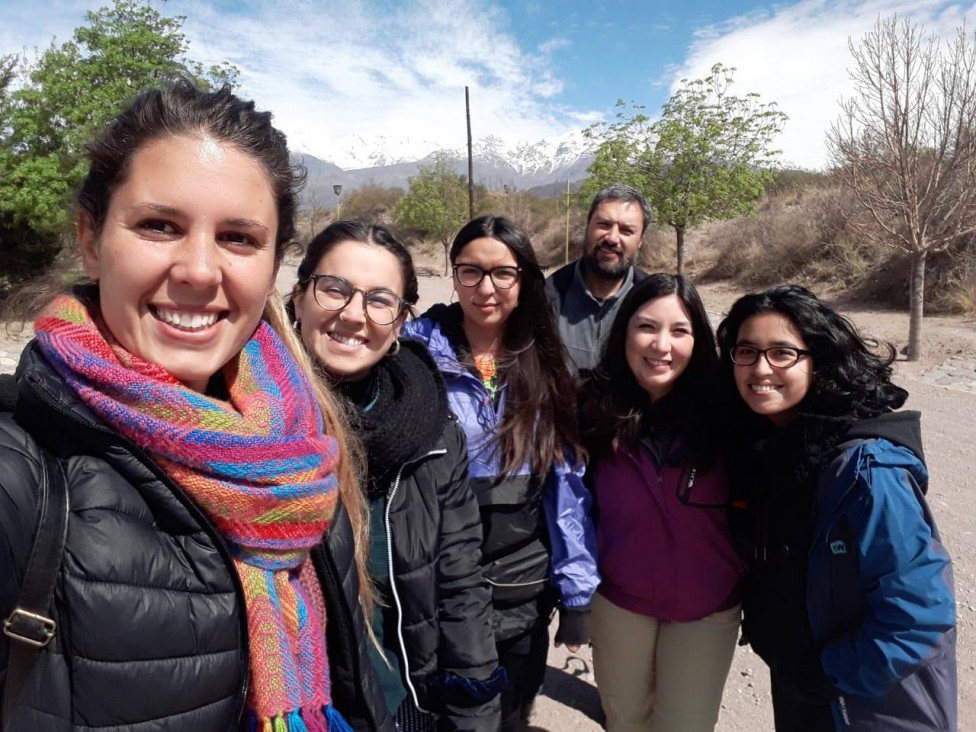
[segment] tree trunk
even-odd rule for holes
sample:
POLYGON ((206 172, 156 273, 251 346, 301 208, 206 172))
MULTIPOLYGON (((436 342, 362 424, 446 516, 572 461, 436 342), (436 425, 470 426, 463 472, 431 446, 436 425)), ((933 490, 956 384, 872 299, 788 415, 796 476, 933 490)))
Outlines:
POLYGON ((925 269, 927 250, 923 249, 912 257, 912 264, 910 290, 910 313, 907 357, 909 361, 917 361, 922 355, 921 341, 924 307, 925 269))
POLYGON ((684 240, 685 226, 674 226, 677 242, 677 274, 682 275, 684 274, 684 240))
POLYGON ((448 275, 450 270, 449 265, 449 258, 450 242, 446 240, 442 240, 442 244, 444 255, 444 276, 448 275))

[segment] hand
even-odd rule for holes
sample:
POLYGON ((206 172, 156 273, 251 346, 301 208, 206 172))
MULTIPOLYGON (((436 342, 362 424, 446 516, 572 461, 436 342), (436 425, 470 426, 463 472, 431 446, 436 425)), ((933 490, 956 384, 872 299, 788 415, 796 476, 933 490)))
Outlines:
POLYGON ((559 623, 553 646, 558 647, 564 644, 570 652, 575 653, 584 645, 590 642, 589 627, 589 606, 579 608, 559 607, 559 623))

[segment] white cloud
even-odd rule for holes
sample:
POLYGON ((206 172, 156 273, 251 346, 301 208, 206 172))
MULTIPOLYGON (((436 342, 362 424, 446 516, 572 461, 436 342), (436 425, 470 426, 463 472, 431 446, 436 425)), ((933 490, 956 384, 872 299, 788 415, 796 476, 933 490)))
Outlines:
POLYGON ((353 1, 327 4, 292 0, 263 4, 255 15, 219 14, 210 3, 170 1, 166 10, 188 16, 183 29, 191 40, 191 55, 197 59, 230 61, 241 68, 242 92, 273 112, 294 147, 343 165, 354 164, 347 152, 371 147, 377 138, 401 146, 391 154, 419 157, 441 147, 462 148, 466 140, 464 86, 470 87, 472 128, 476 139, 492 134, 508 142, 533 141, 578 128, 579 111, 563 109, 546 101, 561 91, 562 83, 549 68, 546 48, 534 55, 521 50, 506 27, 506 16, 496 8, 474 0, 423 0, 406 4, 353 1), (410 140, 414 148, 402 148, 410 140))
POLYGON ((850 61, 848 38, 856 39, 871 29, 879 15, 885 17, 894 14, 917 21, 930 32, 948 39, 966 16, 972 28, 976 10, 933 0, 842 0, 835 2, 824 0, 803 0, 795 5, 736 18, 721 26, 702 29, 693 43, 685 63, 673 72, 672 91, 680 78, 704 78, 715 62, 736 68, 734 94, 758 92, 763 102, 775 102, 790 118, 777 144, 786 163, 813 169, 824 168, 827 159, 826 132, 839 113, 839 100, 853 91, 846 71, 850 61))

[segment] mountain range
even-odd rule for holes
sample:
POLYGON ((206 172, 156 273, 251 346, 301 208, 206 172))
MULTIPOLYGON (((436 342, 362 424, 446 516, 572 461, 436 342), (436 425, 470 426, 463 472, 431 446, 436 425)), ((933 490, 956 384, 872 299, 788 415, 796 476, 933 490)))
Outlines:
MULTIPOLYGON (((535 143, 521 142, 509 145, 494 135, 484 138, 472 144, 475 183, 496 190, 509 186, 513 190, 531 190, 545 197, 559 196, 567 181, 576 182, 586 177, 593 155, 590 143, 579 133, 571 133, 560 138, 541 140, 535 143)), ((345 165, 369 162, 361 167, 342 167, 308 153, 301 153, 296 156, 306 167, 308 174, 304 197, 307 204, 331 207, 337 203, 333 185, 341 185, 343 196, 364 185, 407 188, 409 177, 416 175, 422 166, 432 164, 437 156, 443 156, 457 173, 467 175, 467 149, 439 149, 418 160, 401 159, 383 150, 408 149, 413 145, 393 144, 386 139, 360 148, 358 154, 343 155, 345 165)))

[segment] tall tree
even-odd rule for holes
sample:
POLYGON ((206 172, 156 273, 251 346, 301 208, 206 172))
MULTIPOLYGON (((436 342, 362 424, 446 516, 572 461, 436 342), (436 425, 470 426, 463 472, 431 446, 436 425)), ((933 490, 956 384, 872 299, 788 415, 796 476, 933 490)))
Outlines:
POLYGON ((591 128, 591 135, 602 140, 589 171, 591 176, 584 186, 585 195, 611 183, 626 182, 643 191, 653 206, 657 223, 669 226, 676 232, 677 272, 684 272, 686 230, 705 221, 753 214, 762 197, 778 152, 771 147, 787 118, 773 103, 762 103, 758 94, 750 93, 741 98, 730 93, 735 69, 717 63, 705 79, 682 80, 681 85, 662 107, 661 116, 652 122, 639 105, 629 115, 619 101, 618 122, 601 128, 591 128))
POLYGON ((947 248, 956 238, 976 231, 976 46, 964 27, 958 28, 954 39, 944 42, 926 33, 915 23, 893 17, 877 20, 873 29, 859 41, 848 41, 854 63, 849 75, 854 84, 854 96, 841 102, 842 112, 828 133, 828 147, 851 199, 867 214, 866 221, 852 220, 851 224, 863 235, 908 254, 912 264, 908 349, 909 360, 920 358, 927 254, 947 248))
POLYGON ((227 64, 207 69, 183 57, 189 45, 181 31, 184 17, 164 17, 147 2, 136 0, 118 0, 112 5, 86 14, 86 24, 76 29, 71 40, 58 45, 53 42, 26 71, 21 85, 7 98, 5 125, 0 126, 0 233, 0 251, 5 257, 5 274, 10 277, 31 275, 48 264, 58 251, 60 238, 66 231, 70 198, 85 172, 84 144, 141 89, 158 83, 162 79, 179 74, 193 77, 204 83, 233 83, 237 70, 227 64))
POLYGON ((398 225, 414 229, 440 241, 444 252, 444 275, 449 273, 449 246, 454 235, 468 220, 468 196, 466 176, 458 174, 452 169, 449 159, 442 155, 437 155, 431 164, 421 167, 417 175, 408 179, 408 191, 396 202, 394 218, 398 225))

